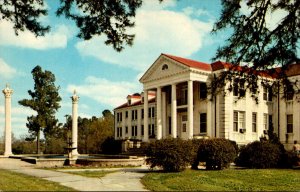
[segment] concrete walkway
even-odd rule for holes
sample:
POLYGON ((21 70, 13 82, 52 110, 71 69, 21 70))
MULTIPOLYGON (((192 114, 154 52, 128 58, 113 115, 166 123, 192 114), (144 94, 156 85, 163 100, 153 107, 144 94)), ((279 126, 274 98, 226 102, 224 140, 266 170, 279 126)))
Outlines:
MULTIPOLYGON (((148 169, 147 167, 135 168, 114 169, 118 171, 113 173, 108 174, 104 177, 100 178, 91 178, 65 173, 69 170, 63 170, 64 172, 53 171, 49 170, 40 169, 36 169, 34 165, 22 161, 17 159, 0 158, 0 169, 5 169, 25 174, 34 176, 51 181, 53 181, 65 186, 81 191, 146 191, 140 180, 148 169)), ((82 169, 83 172, 87 169, 82 169)), ((95 170, 102 170, 100 169, 92 169, 95 170)))

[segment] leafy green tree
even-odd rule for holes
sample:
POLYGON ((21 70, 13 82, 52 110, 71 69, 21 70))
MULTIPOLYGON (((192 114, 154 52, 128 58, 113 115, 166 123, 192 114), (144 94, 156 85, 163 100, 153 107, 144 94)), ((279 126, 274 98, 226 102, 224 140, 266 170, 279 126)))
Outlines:
POLYGON ((79 139, 78 138, 79 142, 78 147, 79 153, 83 153, 87 154, 89 150, 88 151, 88 146, 90 135, 92 134, 90 129, 91 119, 85 118, 78 117, 78 123, 79 139))
POLYGON ((36 137, 37 145, 37 153, 40 153, 40 137, 41 131, 43 132, 46 140, 49 137, 59 128, 58 121, 55 117, 56 111, 60 108, 60 104, 61 98, 58 93, 59 87, 56 87, 54 83, 55 82, 55 78, 54 74, 49 71, 43 71, 40 66, 36 66, 32 71, 33 78, 34 82, 34 90, 29 90, 28 93, 31 97, 31 99, 24 99, 19 101, 20 105, 31 108, 32 110, 36 111, 37 115, 34 115, 27 117, 28 123, 25 124, 28 128, 31 136, 36 137))
MULTIPOLYGON (((230 28, 233 32, 231 36, 227 39, 226 44, 218 49, 215 58, 212 60, 222 59, 233 64, 232 70, 228 70, 220 75, 213 84, 224 88, 224 81, 229 82, 231 86, 235 79, 244 79, 246 85, 244 89, 248 89, 253 93, 253 97, 257 93, 258 75, 257 71, 261 71, 268 72, 270 75, 278 77, 283 84, 284 91, 292 87, 286 77, 286 71, 291 64, 299 62, 299 47, 300 25, 300 1, 280 0, 276 1, 270 0, 251 0, 247 1, 237 0, 222 0, 223 9, 219 20, 216 22, 212 32, 216 33, 224 29, 230 28), (280 21, 274 26, 269 26, 267 17, 270 13, 286 13, 280 21), (244 2, 248 13, 244 12, 241 5, 244 2), (243 62, 247 62, 246 67, 239 67, 243 62), (282 70, 274 70, 273 67, 281 67, 282 70)), ((228 91, 233 90, 230 85, 228 91)), ((295 91, 300 91, 294 86, 295 91)))
MULTIPOLYGON (((86 40, 90 39, 94 36, 102 35, 106 35, 107 39, 105 42, 108 45, 112 45, 115 50, 120 51, 124 48, 124 44, 132 45, 134 38, 134 34, 128 34, 126 30, 134 26, 134 22, 132 19, 135 17, 136 11, 142 4, 143 0, 90 0, 60 0, 60 5, 56 11, 57 16, 63 16, 74 21, 79 29, 78 37, 86 40)), ((44 26, 39 19, 41 16, 45 16, 49 13, 45 6, 45 0, 5 0, 0 2, 0 22, 2 18, 13 23, 16 34, 20 31, 27 29, 37 36, 41 36, 50 31, 50 26, 44 26)))

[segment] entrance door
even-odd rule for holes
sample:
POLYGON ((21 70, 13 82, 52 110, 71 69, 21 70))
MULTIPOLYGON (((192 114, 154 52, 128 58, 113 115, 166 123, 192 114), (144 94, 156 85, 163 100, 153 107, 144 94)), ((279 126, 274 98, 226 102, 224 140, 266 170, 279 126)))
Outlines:
POLYGON ((187 125, 188 123, 187 118, 187 114, 185 113, 181 115, 181 137, 182 139, 186 139, 188 138, 187 131, 187 125))

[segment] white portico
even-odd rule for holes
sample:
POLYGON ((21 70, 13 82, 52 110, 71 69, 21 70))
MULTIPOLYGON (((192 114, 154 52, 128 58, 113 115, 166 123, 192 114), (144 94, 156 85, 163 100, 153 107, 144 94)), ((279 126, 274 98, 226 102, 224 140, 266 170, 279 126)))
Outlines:
MULTIPOLYGON (((144 95, 147 96, 148 91, 156 91, 156 129, 157 127, 156 140, 170 135, 174 138, 179 137, 186 139, 193 138, 194 132, 194 109, 195 105, 194 98, 194 88, 201 82, 207 82, 211 70, 210 65, 203 63, 190 60, 169 55, 162 54, 146 72, 140 80, 144 88, 144 95), (170 121, 168 126, 166 120, 170 121), (178 130, 179 127, 181 131, 178 130)), ((145 96, 144 101, 144 111, 148 113, 148 100, 145 96)), ((148 119, 144 117, 144 127, 146 128, 145 133, 148 133, 148 119)), ((143 141, 148 141, 148 135, 144 134, 143 141)))
MULTIPOLYGON (((147 142, 152 140, 170 137, 186 139, 196 138, 219 137, 229 139, 235 141, 240 145, 244 145, 248 143, 259 139, 266 134, 267 131, 272 125, 280 140, 287 148, 291 147, 294 141, 300 142, 299 118, 300 110, 299 93, 291 95, 285 99, 280 95, 271 94, 268 88, 259 83, 259 92, 257 95, 259 102, 255 101, 249 92, 233 83, 232 87, 233 91, 229 93, 221 92, 227 89, 228 83, 215 95, 209 95, 207 89, 210 84, 212 78, 219 75, 222 71, 230 70, 231 64, 219 61, 209 64, 175 56, 165 54, 161 54, 140 79, 140 81, 143 85, 143 90, 142 94, 136 93, 127 97, 128 102, 114 109, 115 115, 115 139, 122 140, 143 141, 147 142)), ((289 79, 300 87, 300 64, 292 64, 286 73, 289 79)), ((278 81, 265 73, 260 75, 259 82, 263 79, 270 81, 278 81)))

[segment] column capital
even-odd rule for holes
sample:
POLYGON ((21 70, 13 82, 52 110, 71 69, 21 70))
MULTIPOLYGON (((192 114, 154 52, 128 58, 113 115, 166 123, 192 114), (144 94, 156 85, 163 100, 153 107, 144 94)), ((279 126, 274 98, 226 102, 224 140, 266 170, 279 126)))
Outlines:
POLYGON ((77 103, 79 99, 79 97, 76 92, 76 90, 74 90, 74 92, 72 96, 71 97, 73 103, 77 103))
POLYGON ((13 90, 9 88, 9 86, 10 85, 6 84, 6 88, 4 89, 2 90, 4 91, 2 91, 5 97, 6 98, 12 97, 11 96, 13 92, 13 90))

